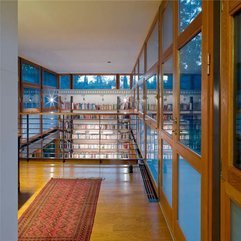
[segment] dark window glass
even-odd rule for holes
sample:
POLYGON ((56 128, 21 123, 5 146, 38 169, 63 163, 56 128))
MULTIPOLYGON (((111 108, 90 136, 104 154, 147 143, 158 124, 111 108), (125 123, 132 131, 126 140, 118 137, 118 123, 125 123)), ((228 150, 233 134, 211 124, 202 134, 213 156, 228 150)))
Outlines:
POLYGON ((201 154, 201 82, 202 54, 201 49, 202 37, 201 33, 200 33, 184 46, 180 51, 180 141, 185 145, 199 154, 201 154))
POLYGON ((40 108, 40 89, 30 88, 24 88, 23 95, 23 108, 25 109, 40 108))
POLYGON ((202 1, 200 0, 179 0, 179 28, 180 32, 184 31, 187 26, 193 21, 202 10, 202 1))
POLYGON ((57 86, 57 75, 46 71, 44 71, 43 74, 43 85, 46 86, 53 87, 57 88, 58 84, 57 86))
POLYGON ((58 88, 63 89, 70 89, 71 85, 71 82, 70 75, 60 75, 60 87, 58 88))
POLYGON ((116 87, 116 76, 114 75, 74 75, 73 77, 74 85, 74 89, 115 89, 116 87))
POLYGON ((22 81, 22 82, 27 83, 36 84, 40 84, 40 72, 39 68, 36 67, 32 65, 23 63, 21 67, 22 81))
POLYGON ((164 63, 162 68, 163 70, 162 82, 163 84, 163 129, 167 131, 170 134, 172 134, 173 118, 173 61, 171 57, 167 62, 164 63))
POLYGON ((119 78, 120 82, 120 89, 130 89, 130 75, 120 75, 120 80, 119 78))
POLYGON ((235 79, 234 84, 235 82, 235 87, 234 89, 236 93, 236 100, 235 106, 236 104, 235 121, 235 126, 236 130, 235 137, 235 143, 234 148, 235 146, 234 154, 235 152, 234 161, 234 165, 239 168, 241 169, 241 13, 237 14, 234 19, 235 47, 235 52, 234 50, 235 58, 234 64, 235 68, 235 72, 234 75, 235 79))

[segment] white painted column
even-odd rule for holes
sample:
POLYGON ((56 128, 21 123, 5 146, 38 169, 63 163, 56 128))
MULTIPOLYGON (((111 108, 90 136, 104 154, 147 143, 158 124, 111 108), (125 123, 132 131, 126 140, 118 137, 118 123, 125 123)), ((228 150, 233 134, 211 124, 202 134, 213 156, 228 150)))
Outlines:
POLYGON ((0 0, 0 241, 17 241, 17 160, 17 126, 18 94, 17 90, 18 70, 18 58, 17 60, 18 52, 17 27, 17 0, 0 0))

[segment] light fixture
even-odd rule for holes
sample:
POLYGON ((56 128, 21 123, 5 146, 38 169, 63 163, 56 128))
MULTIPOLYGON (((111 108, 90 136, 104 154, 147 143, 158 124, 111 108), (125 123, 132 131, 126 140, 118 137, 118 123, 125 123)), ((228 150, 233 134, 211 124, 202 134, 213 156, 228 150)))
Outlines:
POLYGON ((108 64, 112 63, 110 62, 112 61, 107 61, 108 64))

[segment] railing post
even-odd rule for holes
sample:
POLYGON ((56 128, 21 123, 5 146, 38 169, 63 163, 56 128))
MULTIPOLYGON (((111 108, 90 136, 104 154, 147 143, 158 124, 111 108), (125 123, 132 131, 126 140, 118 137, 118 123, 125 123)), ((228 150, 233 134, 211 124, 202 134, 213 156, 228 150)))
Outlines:
POLYGON ((27 160, 29 163, 29 114, 27 114, 27 160))

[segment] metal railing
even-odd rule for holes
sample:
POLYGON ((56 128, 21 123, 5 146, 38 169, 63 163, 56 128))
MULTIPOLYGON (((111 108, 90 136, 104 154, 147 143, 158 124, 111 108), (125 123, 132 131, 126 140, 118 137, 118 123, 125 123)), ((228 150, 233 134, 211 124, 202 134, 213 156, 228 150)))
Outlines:
POLYGON ((138 116, 134 113, 129 112, 127 113, 108 112, 102 113, 89 112, 81 113, 53 113, 22 113, 19 117, 19 135, 21 135, 19 153, 20 159, 32 160, 33 159, 39 160, 43 159, 60 160, 64 161, 71 160, 113 160, 136 161, 140 159, 138 147, 136 141, 137 126, 136 125, 138 116))

